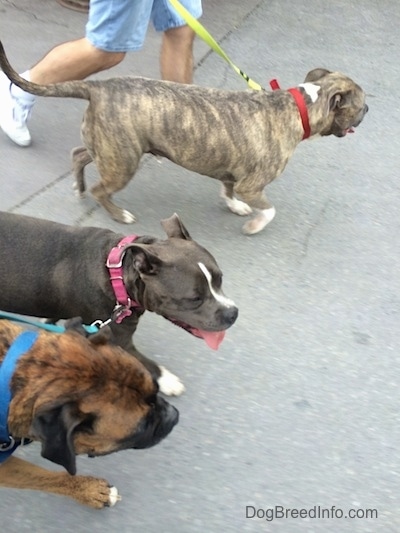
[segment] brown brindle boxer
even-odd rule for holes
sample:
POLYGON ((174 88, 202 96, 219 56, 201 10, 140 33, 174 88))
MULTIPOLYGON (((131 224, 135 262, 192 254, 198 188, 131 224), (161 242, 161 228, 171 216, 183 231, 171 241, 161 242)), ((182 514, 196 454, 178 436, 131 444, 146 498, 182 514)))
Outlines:
MULTIPOLYGON (((69 472, 53 472, 34 465, 13 455, 9 456, 3 461, 9 442, 0 442, 0 487, 32 489, 68 496, 83 504, 96 508, 114 505, 119 498, 117 489, 110 486, 106 480, 87 476, 75 476, 76 470, 75 457, 81 453, 94 457, 132 448, 141 449, 155 445, 169 434, 178 421, 178 411, 158 394, 158 385, 151 375, 139 361, 117 346, 110 344, 106 332, 102 330, 86 339, 74 330, 60 334, 41 331, 29 349, 21 354, 9 379, 11 400, 8 406, 7 433, 16 441, 26 438, 41 442, 42 456, 64 467, 69 472)), ((7 320, 0 320, 0 367, 3 363, 6 354, 23 330, 7 320)), ((0 390, 0 395, 6 394, 4 382, 0 380, 3 385, 0 390)))
POLYGON ((228 91, 134 77, 124 77, 105 80, 74 81, 50 85, 36 85, 21 78, 11 67, 0 44, 0 65, 12 82, 34 95, 81 98, 90 101, 84 116, 81 133, 85 147, 76 148, 72 154, 77 189, 82 195, 85 189, 83 168, 93 160, 100 174, 100 182, 90 190, 95 198, 116 221, 128 223, 136 221, 131 213, 116 206, 111 199, 112 194, 122 189, 134 175, 143 154, 148 153, 164 157, 190 170, 222 181, 222 194, 230 210, 239 215, 247 215, 253 210, 259 212, 243 226, 245 234, 254 234, 263 229, 275 216, 275 209, 263 193, 265 186, 281 174, 295 149, 304 136, 303 106, 307 117, 307 136, 344 136, 361 122, 368 108, 365 102, 365 94, 359 85, 343 74, 322 69, 315 69, 308 73, 304 82, 295 88, 295 93, 286 90, 266 91, 228 91))

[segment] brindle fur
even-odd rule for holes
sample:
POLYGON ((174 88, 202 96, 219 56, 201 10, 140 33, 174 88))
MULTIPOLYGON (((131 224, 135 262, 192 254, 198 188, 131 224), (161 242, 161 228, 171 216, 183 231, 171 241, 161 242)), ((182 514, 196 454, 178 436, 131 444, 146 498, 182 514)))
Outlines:
MULTIPOLYGON (((220 180, 223 185, 223 194, 230 209, 238 214, 248 214, 253 209, 262 211, 243 226, 246 233, 257 233, 273 218, 275 211, 264 193, 265 186, 281 174, 303 135, 303 129, 298 108, 291 94, 286 91, 228 91, 134 77, 124 77, 105 80, 74 81, 50 85, 38 85, 25 81, 11 67, 0 44, 0 65, 11 81, 28 92, 42 96, 85 98, 90 102, 85 112, 81 132, 84 146, 72 151, 77 190, 82 194, 85 190, 84 167, 93 160, 100 174, 100 182, 94 185, 91 191, 97 201, 119 222, 132 222, 136 219, 131 213, 116 206, 111 199, 112 194, 122 189, 134 175, 143 154, 149 153, 165 157, 187 169, 220 180), (244 201, 238 209, 233 195, 237 195, 244 201)), ((358 126, 368 109, 363 90, 344 74, 315 68, 306 77, 305 82, 319 86, 318 97, 313 101, 303 86, 298 89, 303 93, 308 110, 311 134, 343 136, 349 128, 358 126)))
MULTIPOLYGON (((158 387, 151 375, 139 361, 108 341, 106 333, 102 332, 87 339, 75 331, 58 334, 41 331, 37 341, 18 361, 11 382, 12 399, 9 407, 8 426, 11 435, 15 438, 28 438, 41 442, 43 457, 62 465, 68 472, 52 472, 23 460, 13 455, 0 465, 0 487, 34 489, 68 496, 83 504, 96 508, 112 505, 111 488, 106 480, 87 476, 74 476, 76 471, 75 456, 81 454, 99 456, 130 448, 153 446, 168 434, 178 420, 178 411, 158 395, 158 387)), ((0 320, 0 364, 10 345, 23 329, 6 320, 0 320)))

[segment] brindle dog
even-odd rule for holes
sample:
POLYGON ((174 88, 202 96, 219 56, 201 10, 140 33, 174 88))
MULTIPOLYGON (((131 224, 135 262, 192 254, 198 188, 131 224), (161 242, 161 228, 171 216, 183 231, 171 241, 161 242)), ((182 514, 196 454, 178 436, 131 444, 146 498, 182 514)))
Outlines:
MULTIPOLYGON (((259 212, 242 227, 245 233, 252 234, 261 231, 275 216, 275 209, 263 193, 265 186, 281 174, 295 149, 303 137, 303 126, 298 107, 291 93, 285 90, 267 91, 228 91, 133 77, 124 77, 105 80, 74 81, 50 85, 36 85, 21 78, 11 67, 0 44, 0 65, 12 82, 30 93, 42 96, 69 97, 87 99, 90 103, 85 113, 81 132, 84 146, 73 150, 73 164, 78 192, 84 194, 84 167, 93 160, 100 174, 100 182, 90 190, 95 198, 116 221, 128 223, 135 221, 131 213, 116 206, 111 199, 112 194, 122 189, 134 175, 143 154, 148 153, 164 157, 192 171, 218 179, 222 182, 222 194, 230 210, 239 215, 249 214, 253 209, 259 212)), ((343 136, 360 124, 368 108, 365 102, 365 94, 359 85, 343 74, 319 68, 308 73, 303 84, 297 87, 304 100, 308 115, 311 136, 343 136)))
MULTIPOLYGON (((9 488, 32 489, 68 496, 83 504, 96 508, 114 505, 119 498, 117 489, 110 486, 106 480, 87 476, 76 476, 76 455, 85 454, 94 457, 132 448, 139 449, 154 446, 169 434, 178 421, 178 411, 158 394, 158 385, 149 372, 139 361, 117 346, 109 343, 107 332, 103 330, 87 338, 73 330, 60 334, 41 331, 32 347, 20 356, 10 382, 11 399, 7 422, 9 434, 16 440, 26 438, 41 442, 42 456, 64 467, 68 473, 49 471, 12 455, 0 465, 0 486, 9 488)), ((23 330, 18 326, 6 320, 0 320, 0 365, 10 346, 23 330)), ((76 320, 70 325, 76 328, 76 320)))

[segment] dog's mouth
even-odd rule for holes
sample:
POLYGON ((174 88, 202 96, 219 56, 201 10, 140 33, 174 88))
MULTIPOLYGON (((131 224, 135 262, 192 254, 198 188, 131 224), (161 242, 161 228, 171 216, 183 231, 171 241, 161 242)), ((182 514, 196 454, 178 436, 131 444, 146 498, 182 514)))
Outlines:
POLYGON ((181 321, 164 316, 164 317, 175 325, 183 329, 191 334, 196 337, 203 339, 207 343, 208 347, 214 350, 218 350, 219 347, 223 340, 225 336, 225 331, 218 331, 214 332, 202 330, 191 326, 181 321))
POLYGON ((348 128, 344 130, 342 130, 341 134, 338 136, 342 137, 346 136, 349 133, 355 133, 355 128, 353 127, 349 127, 351 128, 348 128))
POLYGON ((368 110, 367 106, 362 116, 357 119, 356 120, 353 124, 346 128, 339 131, 336 135, 339 137, 343 137, 347 135, 349 133, 355 133, 355 128, 357 128, 361 123, 363 119, 365 114, 368 110))

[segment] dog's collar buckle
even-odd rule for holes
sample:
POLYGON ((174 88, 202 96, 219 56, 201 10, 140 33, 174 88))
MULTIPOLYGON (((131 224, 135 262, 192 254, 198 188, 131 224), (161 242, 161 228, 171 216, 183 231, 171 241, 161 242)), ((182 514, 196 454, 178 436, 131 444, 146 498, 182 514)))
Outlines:
POLYGON ((120 305, 117 301, 112 314, 113 320, 114 321, 118 324, 122 322, 125 318, 131 315, 132 313, 131 306, 132 308, 132 303, 129 297, 128 298, 129 302, 127 306, 120 305))
POLYGON ((116 299, 116 304, 112 314, 112 318, 116 323, 120 323, 125 318, 132 314, 132 308, 137 308, 141 307, 139 304, 131 299, 126 289, 123 278, 123 265, 122 265, 127 246, 133 242, 138 238, 136 234, 124 237, 115 247, 114 246, 107 257, 106 266, 109 270, 110 280, 116 299))

